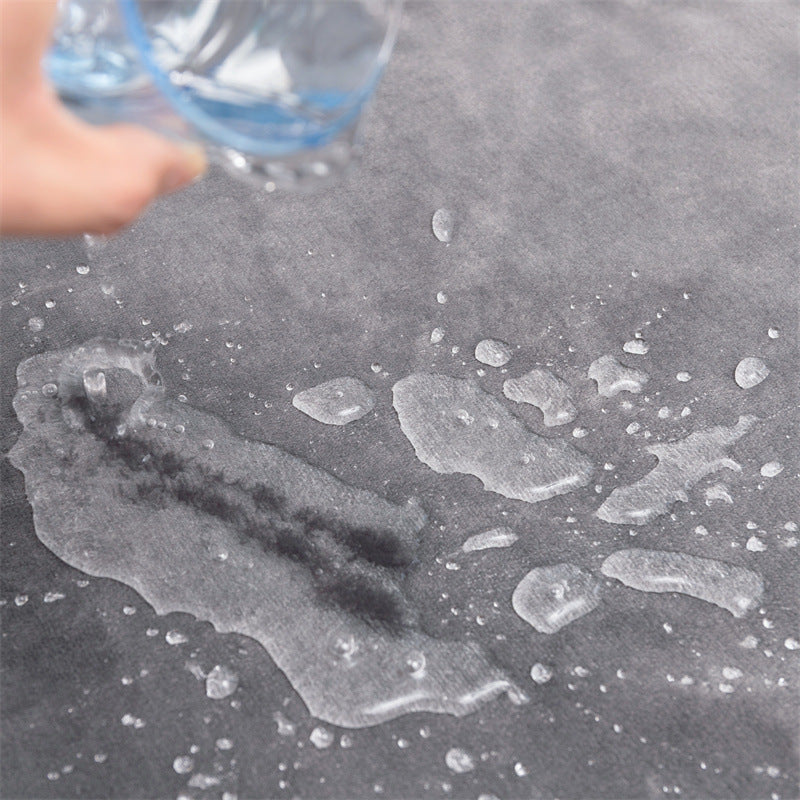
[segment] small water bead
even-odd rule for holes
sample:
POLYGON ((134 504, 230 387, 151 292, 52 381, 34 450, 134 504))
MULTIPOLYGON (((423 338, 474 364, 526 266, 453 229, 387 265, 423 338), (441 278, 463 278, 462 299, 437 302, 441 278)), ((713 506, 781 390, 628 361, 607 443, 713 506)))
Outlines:
POLYGON ((454 227, 454 214, 449 210, 445 208, 440 208, 434 212, 431 223, 433 232, 435 236, 440 242, 447 243, 452 242, 454 227))
POLYGON ((588 433, 588 429, 580 427, 573 428, 572 435, 575 438, 584 438, 588 433))
POLYGON ((29 598, 27 594, 20 594, 14 597, 14 602, 17 607, 21 607, 27 603, 29 598))
POLYGON ((746 389, 752 388, 764 381, 769 374, 770 371, 764 361, 759 358, 751 357, 746 357, 737 364, 734 375, 735 381, 741 388, 746 389))
POLYGON ((676 374, 676 380, 683 383, 688 382, 692 380, 692 376, 689 372, 683 371, 676 374))
POLYGON ((337 658, 351 660, 358 650, 358 645, 355 638, 351 633, 347 635, 337 636, 334 640, 331 647, 334 654, 337 658))
POLYGON ((104 763, 107 759, 107 754, 102 752, 94 754, 93 759, 96 763, 100 764, 104 763))
POLYGON ((409 653, 405 660, 404 666, 407 673, 411 676, 418 679, 425 675, 426 665, 426 659, 424 653, 417 651, 415 652, 409 653))
POLYGON ((403 738, 399 738, 397 741, 397 745, 399 749, 407 749, 411 746, 409 740, 403 738))
POLYGON ((783 465, 777 461, 772 461, 764 464, 760 469, 760 474, 764 477, 775 477, 783 471, 783 465))
POLYGON ((516 762, 513 767, 515 774, 519 777, 523 777, 528 776, 529 772, 528 768, 524 766, 521 762, 516 762))
POLYGON ((226 751, 233 748, 233 743, 231 739, 225 737, 216 739, 215 745, 218 749, 226 751))
POLYGON ((33 332, 41 332, 44 328, 45 323, 43 319, 39 317, 33 317, 28 320, 28 328, 33 332))
POLYGON ((579 677, 584 678, 589 676, 590 672, 588 669, 582 666, 576 666, 573 670, 574 674, 579 677))
POLYGON ((295 724, 285 716, 282 712, 278 711, 273 714, 273 719, 277 726, 277 734, 283 737, 293 736, 295 734, 296 728, 295 724))
POLYGON ((475 768, 475 762, 473 756, 465 750, 460 748, 452 748, 446 752, 445 763, 452 772, 459 774, 473 771, 475 768))
POLYGON ((733 685, 726 683, 720 683, 718 686, 720 692, 728 694, 735 692, 735 687, 733 685))
POLYGON ((741 678, 744 674, 742 670, 736 667, 725 666, 722 670, 722 674, 725 679, 730 680, 736 680, 741 678))
POLYGON ((90 270, 89 265, 77 265, 75 269, 79 275, 85 275, 89 274, 90 270))
POLYGON ((755 649, 758 645, 758 639, 754 635, 750 634, 742 639, 739 643, 739 646, 745 649, 755 649))
POLYGON ((54 308, 56 304, 54 300, 50 299, 49 299, 44 302, 45 308, 50 309, 54 308))
POLYGON ((746 545, 746 549, 751 552, 764 552, 767 548, 766 544, 762 540, 755 536, 751 536, 747 541, 746 545))
POLYGON ((382 368, 382 364, 376 362, 372 364, 371 365, 371 371, 376 374, 381 372, 382 368))
POLYGON ((553 676, 553 672, 552 668, 539 662, 537 662, 531 667, 530 674, 532 680, 537 684, 541 685, 550 681, 553 676))
POLYGON ((169 630, 165 635, 165 639, 167 643, 171 645, 175 645, 182 644, 188 642, 188 637, 184 634, 176 630, 169 630))
POLYGON ((658 410, 657 415, 660 419, 668 419, 671 415, 671 410, 667 407, 663 407, 658 410))
POLYGON ((325 749, 331 746, 334 741, 334 734, 327 729, 321 726, 316 726, 310 734, 309 739, 314 746, 318 749, 325 749))
POLYGON ((500 527, 470 536, 462 545, 460 549, 464 552, 470 552, 483 550, 493 548, 503 548, 510 547, 520 538, 514 531, 506 527, 500 527))
POLYGON ((641 425, 637 422, 633 421, 626 428, 626 433, 632 435, 636 433, 641 429, 641 425))
POLYGON ((43 396, 50 397, 55 397, 58 393, 58 389, 57 384, 53 383, 45 383, 41 388, 41 392, 43 396))
POLYGON ((445 330, 439 327, 435 327, 432 331, 430 335, 430 341, 432 344, 436 344, 440 343, 443 339, 445 335, 445 330))
POLYGON ((148 628, 146 631, 146 636, 151 638, 156 636, 159 634, 159 630, 156 628, 148 628))
POLYGON ((211 439, 206 439, 201 442, 201 448, 208 450, 212 450, 215 445, 214 441, 211 439))
POLYGON ((175 758, 173 762, 173 768, 176 773, 181 774, 188 774, 194 767, 194 760, 191 756, 183 755, 175 758))
POLYGON ((443 291, 439 291, 436 296, 437 303, 441 304, 445 304, 446 303, 448 299, 447 295, 443 291))
POLYGON ((776 339, 780 337, 780 330, 775 327, 770 327, 767 332, 770 339, 776 339))
POLYGON ((784 643, 784 647, 789 650, 796 650, 800 649, 800 641, 794 638, 790 637, 785 639, 784 643))
POLYGON ((239 683, 239 678, 237 673, 228 667, 223 665, 215 665, 206 678, 206 696, 212 699, 223 699, 229 696, 235 692, 239 683))
POLYGON ((649 353, 649 345, 644 341, 640 339, 634 339, 628 341, 623 344, 623 351, 627 353, 643 355, 649 353))
POLYGON ((351 748, 353 744, 353 740, 351 736, 347 734, 343 734, 340 738, 339 746, 343 749, 347 749, 351 748))
POLYGON ((474 353, 476 360, 489 366, 496 367, 503 367, 511 358, 513 353, 509 345, 499 340, 489 339, 484 339, 477 344, 474 353))
POLYGON ((65 598, 65 594, 58 592, 46 592, 43 598, 43 603, 52 603, 65 598))

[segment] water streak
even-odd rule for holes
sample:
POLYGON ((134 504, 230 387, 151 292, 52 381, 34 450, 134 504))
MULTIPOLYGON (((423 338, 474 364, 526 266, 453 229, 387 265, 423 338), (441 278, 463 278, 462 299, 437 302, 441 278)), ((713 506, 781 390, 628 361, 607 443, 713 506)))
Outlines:
POLYGON ((741 416, 734 427, 717 426, 693 433, 680 441, 649 446, 646 451, 658 457, 658 465, 636 483, 614 489, 596 513, 599 518, 611 523, 642 525, 669 511, 676 501, 686 502, 688 498, 687 491, 704 477, 723 468, 740 471, 742 467, 726 456, 726 448, 744 435, 758 419, 753 416, 741 416))
POLYGON ((616 552, 605 559, 601 568, 603 574, 619 581, 632 588, 647 592, 675 592, 685 594, 719 606, 727 610, 736 617, 742 617, 757 606, 763 592, 763 582, 758 574, 748 569, 717 560, 698 557, 683 553, 641 549, 629 549, 616 552))

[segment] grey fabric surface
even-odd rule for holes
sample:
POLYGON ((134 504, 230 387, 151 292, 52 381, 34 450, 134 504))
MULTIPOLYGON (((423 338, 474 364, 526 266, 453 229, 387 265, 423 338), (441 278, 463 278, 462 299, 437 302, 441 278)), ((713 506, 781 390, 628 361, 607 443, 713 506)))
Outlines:
MULTIPOLYGON (((783 646, 786 638, 800 638, 796 549, 784 524, 797 521, 797 464, 797 7, 796 3, 440 2, 409 2, 396 51, 365 127, 365 160, 345 182, 310 196, 260 195, 216 172, 182 194, 161 202, 104 250, 86 276, 75 271, 86 260, 82 242, 6 241, 2 244, 3 452, 20 432, 10 405, 16 364, 30 354, 75 344, 97 335, 147 339, 172 334, 157 356, 169 391, 223 417, 246 436, 273 442, 348 481, 398 501, 416 495, 433 519, 408 584, 432 630, 481 642, 533 696, 527 707, 496 700, 464 718, 416 714, 352 734, 352 748, 315 749, 307 740, 315 722, 261 647, 181 614, 160 620, 130 588, 98 578, 79 588, 80 574, 51 555, 35 537, 21 476, 3 459, 2 620, 2 790, 5 797, 168 797, 187 789, 171 760, 196 743, 198 770, 212 762, 216 738, 231 737, 238 797, 405 797, 716 798, 797 798, 798 653, 783 646), (546 430, 534 409, 516 409, 533 430, 571 440, 598 465, 598 494, 590 488, 532 506, 482 491, 474 477, 438 475, 416 460, 391 407, 391 384, 417 369, 475 377, 474 345, 488 335, 520 346, 507 375, 549 364, 575 388, 584 438, 546 430), (593 569, 612 551, 633 545, 725 559, 759 571, 767 587, 761 610, 740 621, 716 607, 678 595, 648 595, 618 588, 606 604, 552 636, 535 633, 509 607, 512 589, 533 566, 566 561, 593 569), (592 360, 610 352, 652 375, 636 418, 659 441, 754 413, 766 420, 731 450, 743 469, 709 478, 673 511, 631 534, 590 514, 614 486, 634 481, 654 465, 643 438, 624 433, 633 417, 614 402, 602 402, 585 373, 592 360), (359 377, 378 393, 376 412, 342 429, 320 426, 291 407, 292 392, 341 375, 359 377), (491 552, 452 572, 434 559, 501 520, 522 534, 513 550, 491 552), (206 668, 225 661, 240 673, 239 706, 209 699, 184 665, 191 652, 206 668), (735 386, 732 372, 742 356, 762 356, 772 369, 767 382, 747 392, 735 386), (446 247, 430 233, 431 214, 444 205, 458 217, 454 240, 446 247), (476 770, 455 776, 444 763, 445 752, 456 745, 474 753, 476 770), (725 481, 734 504, 705 505, 702 485, 725 481), (640 329, 651 346, 648 355, 625 357, 620 347, 640 329), (554 666, 554 680, 537 689, 527 674, 537 660, 554 666), (279 737, 272 716, 278 709, 298 724, 296 736, 279 737), (774 459, 786 467, 775 479, 761 479, 758 467, 774 459), (167 646, 163 634, 174 627, 188 633, 187 645, 167 646), (141 730, 120 724, 125 713, 145 720, 141 730), (767 543, 762 553, 744 547, 751 534, 767 543), (431 329, 445 329, 443 344, 430 345, 431 329), (723 668, 741 668, 744 677, 728 682, 723 668), (45 320, 42 332, 29 330, 31 316, 45 320), (738 644, 749 634, 759 639, 755 650, 738 644), (43 605, 48 590, 67 597, 43 605)), ((504 376, 490 369, 480 384, 499 397, 504 376)))

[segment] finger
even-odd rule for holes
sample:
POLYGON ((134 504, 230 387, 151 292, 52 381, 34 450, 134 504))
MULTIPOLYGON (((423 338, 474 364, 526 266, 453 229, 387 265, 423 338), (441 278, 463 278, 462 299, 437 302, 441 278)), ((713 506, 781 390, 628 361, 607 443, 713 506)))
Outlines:
POLYGON ((82 232, 95 233, 112 233, 129 224, 157 197, 186 185, 204 172, 206 164, 202 150, 196 145, 186 146, 178 145, 142 128, 126 125, 97 128, 78 120, 59 107, 41 115, 40 123, 19 138, 14 158, 4 158, 6 173, 3 183, 3 228, 6 233, 25 234, 71 235, 82 232), (8 197, 7 187, 13 189, 14 196, 8 197))

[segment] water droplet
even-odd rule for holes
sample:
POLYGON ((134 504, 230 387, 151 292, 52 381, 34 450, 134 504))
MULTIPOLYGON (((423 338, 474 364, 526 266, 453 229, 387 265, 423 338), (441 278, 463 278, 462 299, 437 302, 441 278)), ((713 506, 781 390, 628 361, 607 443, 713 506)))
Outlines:
POLYGON ((42 394, 47 397, 55 397, 58 393, 58 386, 54 383, 47 383, 42 386, 41 391, 42 394))
POLYGON ((541 633, 551 634, 588 613, 599 605, 601 585, 591 574, 572 564, 563 563, 554 565, 536 568, 528 572, 515 589, 512 596, 512 606, 517 614, 541 633))
POLYGON ((719 606, 727 610, 736 617, 742 617, 756 606, 763 593, 763 581, 754 571, 720 561, 693 556, 684 553, 638 549, 620 550, 606 558, 601 568, 603 574, 639 591, 654 592, 675 592, 685 594, 719 606))
POLYGON ((754 635, 749 634, 742 639, 739 643, 739 646, 745 649, 755 649, 758 645, 758 640, 754 635))
POLYGON ((531 431, 496 399, 469 381, 455 379, 442 375, 418 373, 401 380, 393 386, 394 404, 402 429, 413 445, 418 458, 437 472, 445 473, 460 472, 474 475, 482 481, 485 488, 512 498, 535 502, 570 491, 588 483, 591 471, 590 462, 579 452, 563 442, 544 439, 531 431), (498 420, 498 428, 489 433, 483 424, 465 424, 470 419, 480 422, 490 419, 498 420))
POLYGON ((445 335, 444 329, 438 327, 433 329, 430 335, 430 341, 432 344, 436 344, 440 343, 443 339, 445 335))
MULTIPOLYGON (((316 421, 331 425, 344 425, 361 418, 374 409, 376 401, 374 393, 360 380, 348 377, 334 379, 297 393, 292 400, 293 406, 316 421)), ((378 367, 377 372, 381 369, 380 365, 372 365, 378 367)))
POLYGON ((473 771, 475 767, 474 757, 465 750, 460 748, 452 748, 446 753, 445 760, 446 764, 451 771, 455 773, 460 774, 473 771))
POLYGON ((314 746, 318 749, 325 749, 331 746, 334 740, 334 734, 327 729, 321 726, 316 726, 310 734, 309 739, 314 746))
POLYGON ((639 393, 647 382, 649 378, 647 374, 640 370, 624 366, 617 359, 610 355, 606 355, 594 360, 588 370, 588 377, 597 383, 598 393, 605 397, 612 397, 623 391, 634 393, 639 393))
POLYGON ((277 726, 277 731, 279 735, 285 737, 292 736, 295 734, 296 728, 295 724, 285 716, 282 712, 278 711, 273 714, 273 719, 277 726))
POLYGON ((725 679, 730 680, 735 680, 739 679, 743 676, 743 672, 740 668, 727 666, 722 669, 722 674, 725 679))
POLYGON ((352 634, 336 635, 331 647, 333 653, 336 657, 350 661, 356 653, 358 649, 358 645, 355 638, 352 634))
POLYGON ((599 518, 611 523, 642 525, 669 511, 675 502, 689 500, 686 492, 702 478, 724 467, 739 472, 741 467, 725 455, 726 447, 737 441, 752 427, 757 418, 750 416, 741 416, 735 426, 729 428, 718 426, 692 433, 682 440, 649 446, 646 451, 658 457, 658 465, 641 479, 633 484, 615 488, 595 513, 599 518))
POLYGON ((436 238, 441 242, 448 243, 452 241, 454 226, 454 214, 449 210, 444 208, 440 208, 432 215, 432 230, 436 238))
POLYGON ((46 592, 43 598, 43 603, 52 603, 65 598, 65 594, 58 592, 46 592))
POLYGON ((553 675, 553 672, 552 668, 539 662, 537 662, 531 667, 530 674, 532 680, 537 684, 541 685, 550 681, 553 675))
POLYGON ((420 651, 416 651, 410 653, 406 656, 404 666, 407 673, 413 677, 419 679, 425 675, 426 663, 425 655, 420 651))
POLYGON ((791 650, 796 650, 800 649, 800 641, 794 638, 790 637, 785 639, 784 644, 784 648, 791 650))
POLYGON ((634 339, 628 341, 623 344, 623 351, 627 353, 643 355, 649 353, 649 345, 644 341, 640 339, 634 339))
POLYGON ((572 435, 575 438, 584 438, 588 433, 588 429, 580 427, 573 428, 572 435))
POLYGON ((747 389, 752 388, 764 381, 769 374, 769 369, 762 359, 752 357, 746 357, 740 361, 736 367, 734 376, 737 384, 742 388, 747 389))
POLYGON ((752 536, 748 538, 746 545, 746 549, 751 552, 764 552, 767 548, 766 544, 756 536, 752 536))
POLYGON ((519 777, 526 777, 529 773, 528 769, 520 762, 516 762, 514 765, 514 770, 515 774, 519 777))
POLYGON ((231 739, 227 738, 218 738, 215 743, 215 746, 220 750, 226 751, 233 748, 233 743, 231 739))
POLYGON ((49 299, 44 302, 45 308, 50 309, 54 308, 56 304, 54 300, 50 299, 49 299))
POLYGON ((353 743, 353 740, 351 736, 347 734, 343 734, 340 738, 340 747, 344 749, 348 749, 352 747, 353 743))
POLYGON ((768 330, 768 336, 772 339, 776 339, 780 337, 780 330, 775 327, 770 327, 768 330))
POLYGON ((443 291, 439 291, 436 296, 437 303, 441 304, 445 304, 446 303, 448 299, 447 295, 443 291))
POLYGON ((194 767, 194 759, 186 754, 175 758, 173 762, 173 768, 176 773, 181 774, 186 774, 192 771, 194 767))
POLYGON ((775 477, 783 471, 783 465, 777 461, 771 461, 763 465, 760 470, 760 474, 765 477, 775 477))
POLYGON ((206 696, 212 699, 223 699, 229 696, 235 692, 239 683, 239 679, 238 674, 227 666, 219 665, 215 665, 206 677, 206 696))
POLYGON ((509 345, 499 340, 489 339, 483 339, 476 346, 474 355, 476 360, 489 366, 496 367, 504 366, 510 359, 513 353, 509 345))
POLYGON ((211 450, 214 448, 215 444, 214 440, 210 439, 204 439, 201 443, 202 448, 207 450, 211 450))
POLYGON ((728 694, 735 692, 735 687, 733 685, 725 683, 720 683, 718 687, 720 692, 728 694))
POLYGON ((171 645, 175 645, 182 644, 188 642, 188 637, 182 633, 176 630, 171 630, 166 633, 165 638, 166 642, 171 645))
POLYGON ((87 275, 90 271, 90 267, 87 265, 79 265, 75 268, 78 275, 87 275))
POLYGON ((107 754, 102 752, 94 754, 93 759, 96 763, 100 764, 104 763, 107 759, 107 754))
POLYGON ((676 380, 680 382, 688 382, 692 380, 692 375, 688 372, 683 371, 676 374, 676 380))
POLYGON ((151 637, 151 638, 156 636, 159 634, 159 630, 156 628, 148 628, 146 631, 146 636, 151 637))
POLYGON ((661 419, 668 419, 671 415, 671 410, 667 407, 662 407, 657 411, 657 416, 661 419))
POLYGON ((633 421, 626 428, 626 433, 632 435, 636 433, 641 429, 641 425, 637 422, 633 421))
POLYGON ((26 604, 29 598, 27 594, 19 594, 14 598, 14 602, 16 606, 20 607, 26 604))
POLYGON ((460 549, 464 552, 470 552, 483 550, 493 548, 505 548, 514 544, 519 538, 517 534, 509 528, 505 527, 500 527, 470 536, 462 545, 460 549))
POLYGON ((39 332, 43 330, 45 324, 43 319, 39 317, 33 317, 28 320, 28 327, 31 331, 35 332, 39 332))
POLYGON ((516 379, 509 379, 504 382, 503 392, 506 397, 518 403, 528 403, 542 410, 544 424, 549 427, 566 424, 576 419, 577 411, 574 405, 572 392, 568 384, 547 370, 535 369, 516 379))

